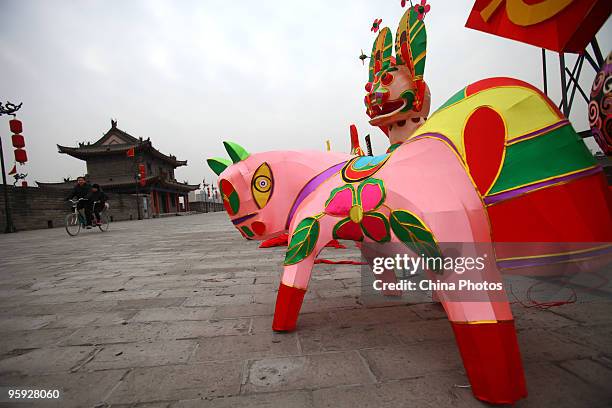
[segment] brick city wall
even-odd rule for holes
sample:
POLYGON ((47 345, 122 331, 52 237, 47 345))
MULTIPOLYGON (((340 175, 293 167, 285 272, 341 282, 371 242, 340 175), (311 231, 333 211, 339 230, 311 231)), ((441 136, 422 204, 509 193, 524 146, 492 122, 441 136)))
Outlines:
POLYGON ((189 207, 190 211, 194 211, 203 213, 225 211, 222 203, 209 202, 201 201, 189 201, 189 207))
MULTIPOLYGON (((9 200, 13 223, 17 230, 25 230, 64 227, 65 217, 70 210, 70 206, 64 201, 69 190, 61 190, 32 187, 18 187, 8 186, 9 200)), ((113 221, 129 220, 138 218, 138 214, 136 198, 132 195, 122 194, 108 194, 109 198, 110 212, 113 221)), ((4 192, 4 187, 0 185, 0 231, 4 231, 6 224, 4 192)))

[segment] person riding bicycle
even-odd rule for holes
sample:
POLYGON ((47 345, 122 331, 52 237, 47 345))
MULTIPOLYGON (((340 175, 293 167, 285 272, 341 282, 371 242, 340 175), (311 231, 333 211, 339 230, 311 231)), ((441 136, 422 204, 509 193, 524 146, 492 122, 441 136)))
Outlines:
POLYGON ((93 184, 89 193, 86 198, 89 202, 95 216, 95 224, 100 226, 101 222, 101 217, 100 212, 105 208, 108 197, 102 190, 98 184, 93 184))
POLYGON ((86 226, 91 227, 91 205, 86 198, 89 194, 91 190, 91 185, 86 181, 85 177, 81 176, 77 178, 77 183, 66 198, 67 201, 75 198, 79 200, 77 204, 77 210, 82 213, 84 209, 85 214, 85 218, 87 222, 86 226))

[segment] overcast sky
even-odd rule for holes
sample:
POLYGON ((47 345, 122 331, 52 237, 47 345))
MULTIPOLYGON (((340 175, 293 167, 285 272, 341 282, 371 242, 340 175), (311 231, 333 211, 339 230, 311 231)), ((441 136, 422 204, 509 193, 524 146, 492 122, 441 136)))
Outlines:
MULTIPOLYGON (((403 11, 398 0, 295 0, 173 1, 139 0, 69 1, 0 0, 0 101, 24 102, 19 117, 23 122, 29 162, 19 170, 29 174, 28 181, 61 181, 63 177, 81 175, 86 169, 83 161, 57 153, 56 144, 73 146, 79 141, 95 141, 110 128, 110 118, 118 118, 118 127, 137 137, 150 137, 158 149, 190 162, 176 172, 177 179, 197 183, 212 175, 205 164, 205 158, 224 154, 221 140, 234 140, 250 151, 278 149, 324 149, 324 140, 330 139, 334 150, 349 151, 349 125, 355 122, 362 137, 371 132, 376 153, 382 153, 388 143, 382 132, 368 125, 363 100, 367 69, 358 59, 361 48, 368 55, 375 35, 369 31, 373 18, 381 18, 394 34, 403 11)), ((434 109, 465 85, 490 76, 512 76, 542 87, 541 53, 538 48, 464 28, 473 0, 429 0, 431 11, 427 16, 428 44, 425 78, 431 89, 434 109)), ((577 95, 571 118, 578 131, 588 128, 586 103, 577 95)), ((559 67, 557 59, 549 52, 549 85, 553 99, 559 100, 559 67)), ((12 167, 13 157, 7 121, 2 117, 0 128, 8 168, 12 167)), ((604 55, 612 45, 612 25, 609 20, 597 36, 604 55)), ((585 62, 581 84, 588 91, 595 73, 585 62)), ((567 57, 568 65, 576 60, 574 55, 567 57)))

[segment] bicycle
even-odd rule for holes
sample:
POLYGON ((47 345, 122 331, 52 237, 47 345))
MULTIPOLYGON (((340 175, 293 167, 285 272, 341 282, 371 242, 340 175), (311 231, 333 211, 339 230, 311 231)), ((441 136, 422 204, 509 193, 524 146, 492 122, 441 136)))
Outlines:
MULTIPOLYGON (((65 229, 70 236, 77 236, 82 228, 86 226, 87 222, 84 215, 77 209, 78 202, 85 199, 81 198, 77 200, 69 200, 72 204, 72 212, 66 215, 65 220, 65 229)), ((100 213, 100 223, 96 226, 103 232, 108 230, 110 221, 106 209, 108 208, 106 204, 100 213)), ((100 202, 95 200, 92 204, 92 217, 95 217, 93 209, 94 211, 95 205, 100 202)))

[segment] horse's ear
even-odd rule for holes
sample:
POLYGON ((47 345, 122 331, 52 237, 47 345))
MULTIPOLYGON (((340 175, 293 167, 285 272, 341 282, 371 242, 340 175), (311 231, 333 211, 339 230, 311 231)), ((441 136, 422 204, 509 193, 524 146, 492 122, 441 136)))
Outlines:
POLYGON ((212 170, 215 174, 219 175, 228 167, 233 163, 230 160, 222 158, 209 158, 208 160, 207 158, 207 163, 212 170))
POLYGON ((369 82, 373 82, 376 73, 378 73, 381 69, 386 68, 390 65, 392 56, 393 42, 391 31, 388 27, 384 27, 380 31, 373 44, 369 68, 369 82))
POLYGON ((229 141, 224 141, 223 143, 227 152, 234 163, 238 163, 238 162, 246 159, 250 154, 241 146, 236 143, 229 141))
POLYGON ((426 56, 427 37, 426 32, 426 28, 423 20, 418 18, 418 13, 414 7, 410 7, 404 14, 398 26, 395 43, 396 61, 396 65, 406 65, 409 69, 414 79, 419 80, 423 78, 426 56))

